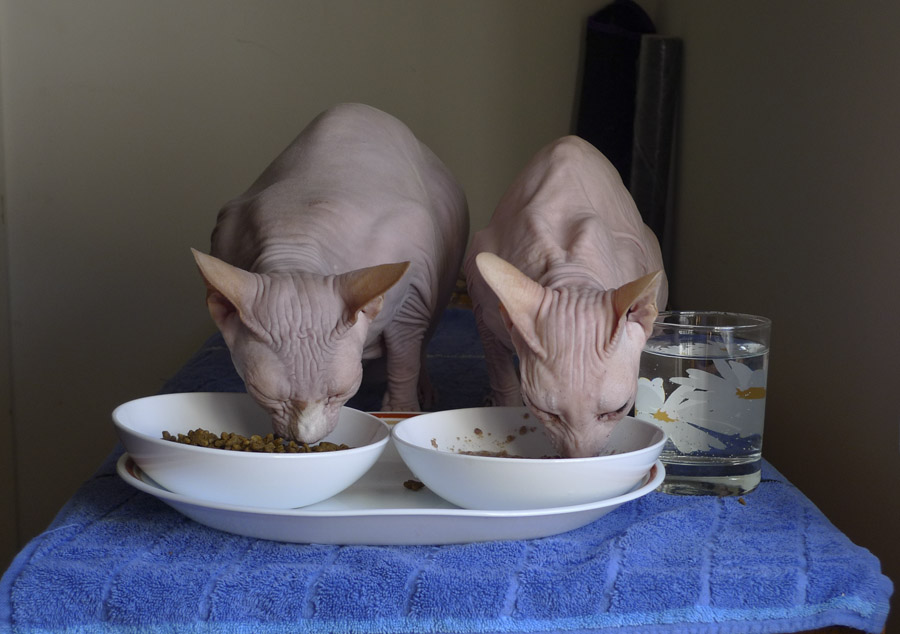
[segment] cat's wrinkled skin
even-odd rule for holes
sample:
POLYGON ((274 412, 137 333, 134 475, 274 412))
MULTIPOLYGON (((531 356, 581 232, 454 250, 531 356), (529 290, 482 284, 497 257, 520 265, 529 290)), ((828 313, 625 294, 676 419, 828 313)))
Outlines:
POLYGON ((193 252, 207 287, 207 304, 250 395, 271 414, 274 430, 284 437, 308 443, 317 442, 336 426, 341 406, 360 388, 364 360, 385 355, 387 382, 384 410, 420 410, 431 391, 423 363, 425 346, 450 295, 458 273, 468 235, 468 213, 464 193, 443 163, 396 118, 363 104, 341 104, 317 116, 246 192, 222 207, 212 236, 211 255, 193 252))
POLYGON ((615 424, 629 412, 635 396, 640 354, 659 310, 667 301, 667 287, 658 241, 642 219, 613 165, 586 141, 569 135, 543 148, 516 178, 499 203, 488 226, 474 236, 464 267, 485 352, 494 405, 527 405, 542 422, 560 454, 567 457, 594 456, 602 450, 615 424), (514 353, 519 357, 519 373, 515 372, 514 353))

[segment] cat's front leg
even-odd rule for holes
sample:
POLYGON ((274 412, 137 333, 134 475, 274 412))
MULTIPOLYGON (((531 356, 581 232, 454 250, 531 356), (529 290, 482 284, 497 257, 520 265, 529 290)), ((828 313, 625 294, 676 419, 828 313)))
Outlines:
POLYGON ((390 324, 383 333, 385 345, 387 387, 382 404, 382 411, 421 411, 419 399, 420 374, 425 371, 423 361, 423 348, 425 329, 419 325, 413 325, 395 321, 390 324))
POLYGON ((513 351, 508 348, 483 321, 480 305, 476 305, 475 310, 476 323, 484 350, 491 392, 488 397, 486 404, 492 406, 521 406, 523 402, 518 374, 515 367, 513 351))

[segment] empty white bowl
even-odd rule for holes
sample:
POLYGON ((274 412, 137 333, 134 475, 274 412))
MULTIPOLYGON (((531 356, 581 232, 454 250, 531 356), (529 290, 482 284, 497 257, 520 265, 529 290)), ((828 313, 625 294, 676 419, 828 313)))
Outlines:
POLYGON ((425 414, 399 422, 393 427, 392 436, 399 453, 412 472, 433 492, 460 507, 484 510, 513 510, 563 507, 601 501, 625 494, 641 484, 660 454, 666 439, 666 433, 651 423, 627 416, 615 427, 606 450, 608 455, 584 458, 550 458, 555 452, 539 421, 524 407, 486 407, 443 411, 425 414), (472 455, 460 452, 506 452, 510 457, 491 455, 472 455))
POLYGON ((349 445, 350 449, 330 452, 287 454, 243 452, 193 446, 162 439, 162 431, 175 435, 199 428, 215 433, 230 432, 247 436, 272 434, 271 418, 245 393, 180 393, 145 397, 122 404, 113 411, 112 418, 122 443, 137 465, 156 482, 173 492, 213 502, 262 508, 285 509, 309 505, 329 498, 350 486, 371 468, 388 444, 390 431, 386 424, 370 414, 344 407, 335 430, 322 440, 349 445))

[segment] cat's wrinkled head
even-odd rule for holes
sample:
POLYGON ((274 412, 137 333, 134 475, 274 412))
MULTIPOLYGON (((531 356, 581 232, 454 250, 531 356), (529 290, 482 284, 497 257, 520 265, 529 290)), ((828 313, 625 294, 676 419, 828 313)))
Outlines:
POLYGON ((565 457, 596 456, 604 447, 613 428, 631 409, 635 396, 641 352, 657 315, 656 299, 663 274, 656 272, 614 289, 602 290, 583 286, 546 288, 530 279, 509 263, 490 253, 480 253, 476 260, 479 271, 501 302, 500 310, 518 356, 523 401, 543 424, 556 449, 565 457))
POLYGON ((341 408, 357 391, 362 379, 362 355, 370 325, 382 308, 385 292, 401 279, 409 263, 386 264, 337 275, 325 276, 307 273, 252 273, 232 266, 219 259, 194 251, 194 255, 207 286, 207 306, 229 349, 235 368, 253 399, 271 415, 274 432, 285 438, 308 443, 317 442, 333 430, 337 424, 341 408))

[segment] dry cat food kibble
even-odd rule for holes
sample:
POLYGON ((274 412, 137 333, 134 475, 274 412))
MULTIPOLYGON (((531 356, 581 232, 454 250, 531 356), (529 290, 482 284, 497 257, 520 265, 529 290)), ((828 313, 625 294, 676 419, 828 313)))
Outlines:
MULTIPOLYGON (((475 450, 465 451, 461 450, 456 453, 465 455, 491 457, 509 458, 524 459, 528 459, 528 457, 514 454, 510 454, 507 450, 494 451, 484 450, 475 450)), ((538 458, 541 459, 559 459, 562 457, 558 455, 545 455, 538 458)))
POLYGON ((215 448, 236 451, 270 453, 310 453, 336 451, 350 449, 346 444, 337 444, 325 441, 312 445, 287 440, 270 433, 264 436, 253 435, 248 438, 239 434, 224 432, 218 435, 204 429, 200 428, 189 431, 186 435, 179 433, 174 435, 167 431, 162 431, 162 439, 200 447, 215 448))
MULTIPOLYGON (((511 458, 524 459, 528 457, 511 453, 505 448, 501 448, 497 450, 489 450, 485 449, 477 450, 464 450, 460 449, 455 452, 464 455, 490 457, 511 458)), ((521 425, 517 431, 519 436, 524 436, 537 430, 536 426, 521 425)), ((507 444, 514 442, 517 437, 514 433, 510 433, 505 438, 505 442, 495 441, 496 447, 502 447, 507 444)), ((485 438, 485 432, 481 428, 475 427, 473 431, 474 435, 480 439, 485 438)), ((539 459, 560 459, 561 455, 543 455, 539 459)), ((436 439, 432 439, 432 446, 437 449, 438 448, 436 439)), ((492 436, 492 433, 488 431, 487 436, 492 436)), ((523 418, 528 418, 527 413, 523 418)))

